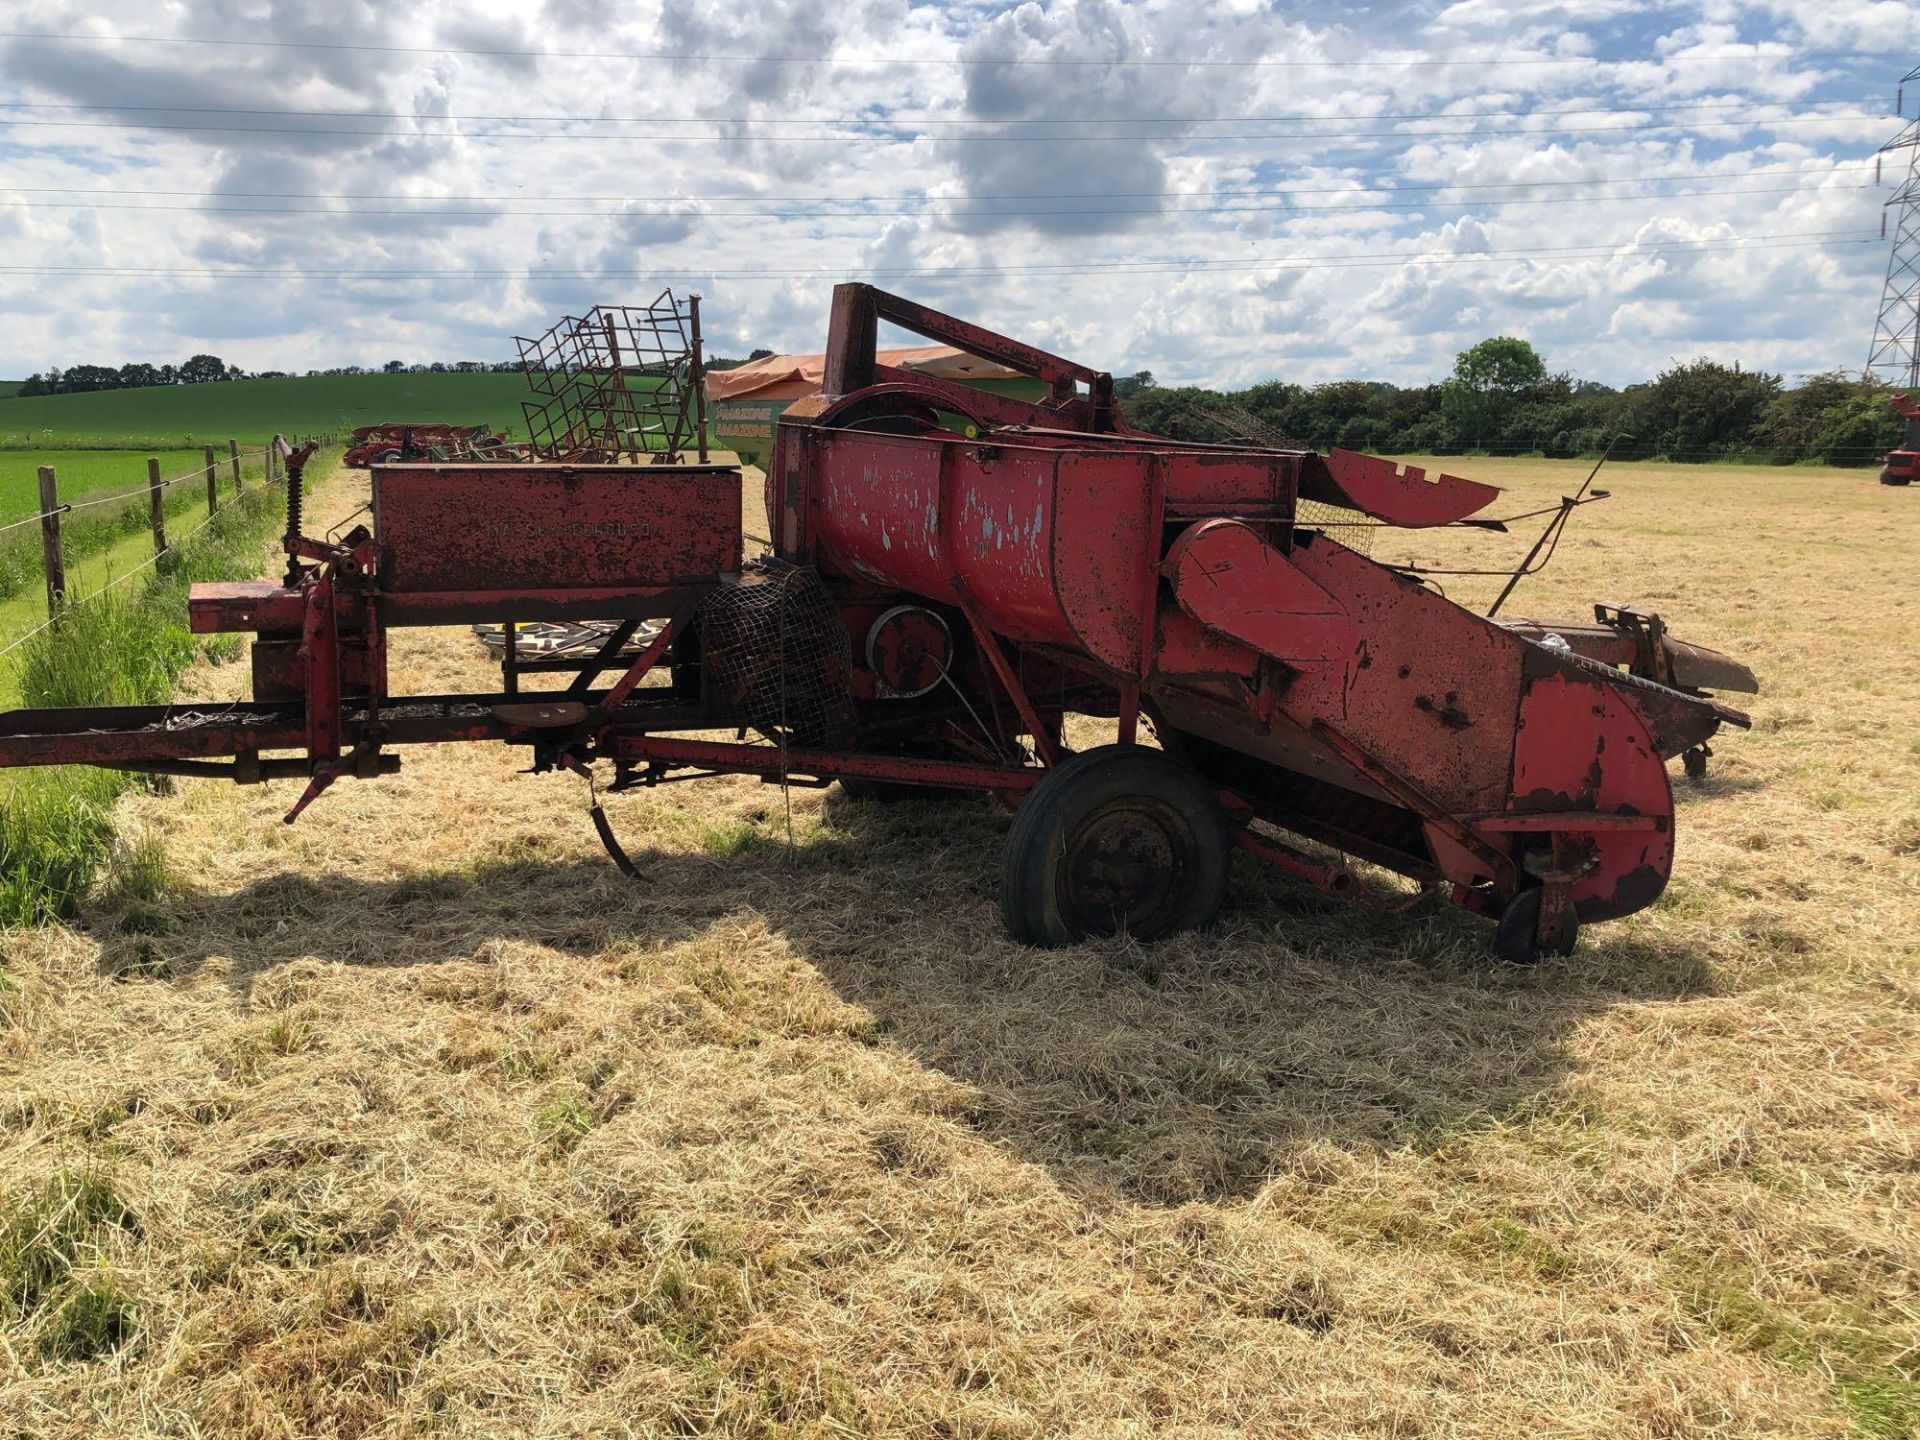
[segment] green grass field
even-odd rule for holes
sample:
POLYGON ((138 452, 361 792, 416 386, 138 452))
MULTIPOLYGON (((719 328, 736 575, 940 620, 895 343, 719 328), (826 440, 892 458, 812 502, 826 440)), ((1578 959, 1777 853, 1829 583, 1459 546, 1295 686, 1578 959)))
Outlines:
POLYGON ((237 438, 244 444, 261 442, 274 435, 339 431, 386 420, 427 420, 500 426, 515 434, 520 430, 520 401, 527 396, 526 380, 518 374, 381 374, 254 380, 26 398, 0 393, 0 446, 199 444, 237 438))
MULTIPOLYGON (((204 461, 200 449, 169 448, 151 451, 54 449, 26 450, 0 450, 0 523, 39 513, 38 470, 41 465, 54 466, 61 499, 68 504, 146 486, 148 454, 159 457, 163 477, 169 478, 200 467, 204 461)), ((227 450, 223 442, 217 448, 219 461, 224 465, 227 450)))
MULTIPOLYGON (((62 518, 68 596, 87 597, 145 565, 153 555, 149 506, 145 493, 146 457, 136 452, 61 452, 53 462, 62 479, 62 498, 68 502, 134 488, 140 492, 124 503, 77 509, 62 518)), ((40 527, 28 524, 0 534, 0 648, 20 638, 46 618, 40 527)), ((165 489, 166 535, 176 544, 206 520, 207 510, 200 451, 159 451, 164 477, 191 476, 165 489)), ((15 454, 0 452, 0 521, 38 508, 33 464, 46 462, 28 454, 23 483, 16 476, 15 454)), ((0 705, 18 703, 17 653, 0 657, 0 705)), ((230 505, 235 493, 229 459, 221 448, 216 467, 220 506, 230 505)), ((264 482, 263 458, 257 449, 242 456, 242 474, 249 491, 264 482)))

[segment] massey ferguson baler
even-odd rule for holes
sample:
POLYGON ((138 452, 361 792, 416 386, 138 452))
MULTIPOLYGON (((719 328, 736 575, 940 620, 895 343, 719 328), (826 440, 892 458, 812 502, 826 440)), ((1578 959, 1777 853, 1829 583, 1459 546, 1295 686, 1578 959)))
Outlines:
MULTIPOLYGON (((1604 606, 1593 625, 1498 624, 1461 608, 1414 575, 1339 544, 1313 514, 1406 528, 1468 523, 1498 492, 1359 454, 1193 443, 1131 430, 1115 406, 1109 377, 861 284, 835 290, 823 394, 786 410, 765 487, 773 554, 743 565, 741 474, 735 467, 484 463, 375 465, 372 522, 331 543, 301 534, 297 482, 291 486, 284 581, 194 586, 189 603, 194 630, 253 632, 254 699, 250 703, 14 712, 0 717, 0 765, 85 763, 155 773, 305 781, 289 822, 336 778, 392 773, 405 745, 494 739, 530 748, 534 770, 568 769, 620 789, 720 771, 845 787, 876 799, 988 790, 1015 808, 1000 887, 1004 923, 1019 940, 1046 946, 1123 930, 1143 939, 1208 924, 1221 906, 1232 848, 1358 903, 1403 905, 1347 868, 1356 856, 1495 921, 1496 951, 1515 961, 1570 949, 1578 924, 1629 915, 1660 895, 1673 864, 1674 806, 1665 763, 1746 718, 1704 692, 1756 688, 1744 666, 1667 638, 1658 616, 1604 606), (483 623, 506 626, 501 688, 485 695, 392 695, 387 688, 386 633, 396 626, 483 623), (876 330, 883 320, 1043 380, 1048 397, 1030 404, 876 363, 876 330), (592 653, 525 660, 511 639, 521 623, 611 621, 592 653), (1074 752, 1062 732, 1067 714, 1111 719, 1113 742, 1074 752)), ((633 872, 596 800, 592 817, 616 863, 633 872)))

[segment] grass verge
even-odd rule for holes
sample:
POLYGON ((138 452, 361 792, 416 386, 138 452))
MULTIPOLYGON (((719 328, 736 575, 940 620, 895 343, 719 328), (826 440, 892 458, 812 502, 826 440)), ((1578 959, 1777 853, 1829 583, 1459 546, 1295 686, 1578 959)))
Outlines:
MULTIPOLYGON (((193 583, 253 576, 260 568, 260 549, 279 521, 279 488, 251 490, 160 559, 150 580, 89 598, 23 647, 18 673, 22 702, 30 707, 156 704, 166 700, 178 675, 199 653, 231 653, 241 642, 238 636, 196 638, 187 630, 186 594, 193 583)), ((0 925, 35 924, 70 913, 100 870, 112 847, 111 805, 139 777, 83 767, 26 771, 14 777, 0 800, 0 925)))

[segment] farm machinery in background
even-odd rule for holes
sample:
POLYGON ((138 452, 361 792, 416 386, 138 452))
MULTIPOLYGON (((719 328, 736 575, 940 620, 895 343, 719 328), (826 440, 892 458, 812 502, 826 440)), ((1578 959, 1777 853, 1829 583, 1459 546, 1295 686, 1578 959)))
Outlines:
POLYGON ((487 427, 431 422, 385 422, 353 431, 342 463, 352 468, 411 462, 449 463, 502 460, 595 463, 677 464, 688 449, 707 461, 703 352, 697 293, 682 299, 665 290, 645 306, 595 306, 582 316, 565 316, 537 338, 516 338, 521 366, 532 396, 521 405, 528 442, 515 442, 487 427))
POLYGON ((525 451, 487 426, 467 426, 439 423, 385 422, 356 428, 349 435, 341 463, 349 468, 370 469, 373 465, 428 461, 442 462, 521 458, 525 451))
POLYGON ((1578 925, 1625 916, 1655 901, 1674 862, 1674 804, 1665 763, 1748 718, 1705 691, 1756 688, 1744 666, 1669 638, 1658 616, 1611 607, 1592 625, 1499 624, 1456 605, 1408 568, 1379 563, 1330 537, 1331 523, 1418 528, 1478 523, 1497 490, 1349 451, 1188 442, 1132 430, 1117 407, 1108 375, 857 283, 835 289, 821 393, 786 409, 764 485, 772 554, 746 562, 737 466, 471 461, 375 464, 371 522, 330 541, 304 534, 292 484, 283 581, 195 585, 188 604, 195 632, 251 632, 254 697, 249 703, 12 712, 0 717, 0 765, 92 764, 153 773, 303 782, 289 822, 338 779, 392 774, 412 744, 501 741, 530 750, 533 769, 586 776, 593 820, 614 861, 635 874, 596 795, 719 772, 846 788, 877 799, 988 791, 1015 808, 1000 883, 1000 912, 1014 937, 1042 947, 1121 930, 1143 939, 1208 924, 1221 906, 1233 848, 1326 892, 1385 909, 1441 898, 1492 920, 1497 952, 1518 962, 1570 950, 1578 925), (388 690, 388 634, 396 627, 478 623, 502 626, 501 686, 485 694, 394 695, 388 690), (883 321, 1040 381, 1039 399, 1001 396, 876 360, 883 321), (610 621, 605 641, 586 651, 518 655, 512 636, 529 622, 610 621), (1074 751, 1063 723, 1070 714, 1109 721, 1112 742, 1074 751), (1414 880, 1421 893, 1386 891, 1355 871, 1350 856, 1414 880))
POLYGON ((1904 394, 1891 397, 1890 408, 1904 422, 1905 428, 1901 443, 1882 457, 1881 484, 1893 486, 1909 486, 1920 473, 1920 403, 1904 394))

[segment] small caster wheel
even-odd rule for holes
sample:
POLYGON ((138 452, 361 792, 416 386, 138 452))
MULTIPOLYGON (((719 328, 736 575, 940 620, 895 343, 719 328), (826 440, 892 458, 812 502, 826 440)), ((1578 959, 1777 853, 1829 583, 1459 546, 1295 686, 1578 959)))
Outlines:
POLYGON ((1563 920, 1557 941, 1543 950, 1538 943, 1538 932, 1543 893, 1542 887, 1535 886, 1522 891, 1507 905, 1498 922, 1493 941, 1493 950, 1498 957, 1510 964, 1531 966, 1538 963, 1549 953, 1563 957, 1572 954, 1578 935, 1578 921, 1570 909, 1563 920))

